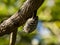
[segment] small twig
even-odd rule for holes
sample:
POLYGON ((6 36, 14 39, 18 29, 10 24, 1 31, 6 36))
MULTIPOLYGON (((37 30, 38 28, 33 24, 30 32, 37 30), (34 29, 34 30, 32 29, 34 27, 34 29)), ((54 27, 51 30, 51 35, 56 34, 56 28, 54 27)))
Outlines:
POLYGON ((8 45, 15 45, 16 40, 17 30, 17 28, 15 31, 11 33, 10 38, 10 44, 8 45))

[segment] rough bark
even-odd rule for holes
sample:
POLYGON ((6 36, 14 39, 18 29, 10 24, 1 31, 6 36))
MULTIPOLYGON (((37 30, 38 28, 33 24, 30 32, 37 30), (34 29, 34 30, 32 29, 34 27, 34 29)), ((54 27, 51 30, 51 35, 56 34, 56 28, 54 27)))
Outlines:
POLYGON ((27 0, 22 6, 20 10, 17 11, 19 12, 17 12, 8 19, 4 21, 0 24, 0 36, 2 36, 6 34, 9 34, 14 31, 15 28, 17 28, 25 23, 27 19, 31 17, 32 16, 32 12, 35 10, 36 10, 41 6, 44 1, 45 0, 27 0))

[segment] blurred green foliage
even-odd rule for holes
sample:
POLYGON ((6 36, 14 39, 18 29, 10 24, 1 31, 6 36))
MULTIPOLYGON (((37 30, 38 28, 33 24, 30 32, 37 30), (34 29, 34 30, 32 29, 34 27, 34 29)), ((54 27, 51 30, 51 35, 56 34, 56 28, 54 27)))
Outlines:
MULTIPOLYGON (((51 33, 50 37, 48 38, 43 38, 42 36, 42 41, 38 42, 40 43, 48 43, 46 45, 50 43, 51 44, 55 43, 53 44, 58 43, 60 43, 60 39, 58 38, 60 38, 59 33, 60 35, 60 20, 59 22, 60 18, 60 0, 45 0, 45 1, 39 9, 38 8, 37 14, 39 18, 39 20, 43 21, 43 25, 47 28, 50 29, 51 33), (49 21, 50 21, 50 22, 49 23, 49 21)), ((23 4, 26 0, 0 0, 0 22, 8 18, 12 15, 17 11, 19 10, 19 9, 23 4)), ((37 35, 37 28, 36 30, 36 31, 35 31, 30 34, 28 34, 22 33, 22 30, 23 26, 19 27, 18 28, 18 32, 16 45, 33 45, 31 43, 32 39, 36 36, 34 35, 37 35)), ((8 45, 9 43, 9 37, 7 34, 6 36, 0 37, 0 45, 8 45)), ((42 45, 43 45, 44 44, 42 44, 42 45)))

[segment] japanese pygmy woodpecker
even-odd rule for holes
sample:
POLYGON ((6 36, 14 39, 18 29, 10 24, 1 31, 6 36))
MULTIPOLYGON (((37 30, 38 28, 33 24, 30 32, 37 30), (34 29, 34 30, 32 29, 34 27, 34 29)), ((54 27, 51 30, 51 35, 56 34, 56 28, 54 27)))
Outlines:
POLYGON ((38 16, 36 16, 37 11, 38 10, 34 11, 32 17, 27 20, 23 28, 23 31, 27 33, 31 33, 32 32, 36 29, 38 21, 38 16))

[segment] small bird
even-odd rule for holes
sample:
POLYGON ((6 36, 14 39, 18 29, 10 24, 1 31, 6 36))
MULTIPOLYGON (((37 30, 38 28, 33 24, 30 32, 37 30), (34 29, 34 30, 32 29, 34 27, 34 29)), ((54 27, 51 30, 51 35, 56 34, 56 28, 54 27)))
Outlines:
POLYGON ((38 16, 36 16, 37 11, 36 9, 33 13, 32 17, 27 20, 23 28, 23 31, 27 33, 31 33, 32 32, 36 29, 38 21, 38 16))
POLYGON ((38 21, 38 16, 34 17, 32 17, 27 20, 24 26, 23 31, 27 33, 31 33, 32 32, 36 29, 38 21))

